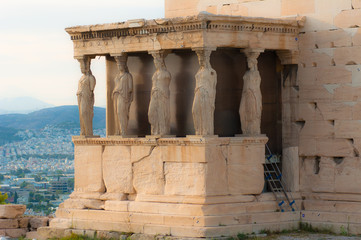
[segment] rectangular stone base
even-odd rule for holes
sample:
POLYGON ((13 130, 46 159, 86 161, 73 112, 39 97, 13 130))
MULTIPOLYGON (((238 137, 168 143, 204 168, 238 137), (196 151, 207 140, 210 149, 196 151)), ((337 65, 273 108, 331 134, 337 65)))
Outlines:
POLYGON ((300 214, 299 212, 279 212, 275 201, 259 201, 255 200, 251 201, 238 203, 201 204, 167 203, 125 201, 106 201, 104 205, 106 210, 72 209, 59 208, 56 213, 56 218, 51 221, 50 228, 78 229, 104 231, 129 232, 156 235, 168 235, 182 237, 218 237, 235 235, 239 233, 246 233, 259 232, 263 230, 274 231, 281 231, 285 229, 298 229, 300 214))
POLYGON ((253 137, 188 136, 184 138, 167 137, 166 138, 73 138, 75 146, 75 190, 56 212, 56 218, 50 223, 50 229, 67 229, 130 232, 156 235, 158 234, 185 237, 216 237, 241 233, 250 233, 265 230, 278 231, 284 229, 296 228, 299 220, 299 212, 280 213, 275 200, 270 194, 260 195, 264 187, 263 164, 265 160, 265 144, 268 138, 262 135, 253 137))
POLYGON ((348 234, 357 235, 361 234, 361 194, 333 193, 303 193, 303 202, 304 210, 301 211, 301 222, 304 228, 311 228, 315 230, 328 231, 340 234, 348 234))

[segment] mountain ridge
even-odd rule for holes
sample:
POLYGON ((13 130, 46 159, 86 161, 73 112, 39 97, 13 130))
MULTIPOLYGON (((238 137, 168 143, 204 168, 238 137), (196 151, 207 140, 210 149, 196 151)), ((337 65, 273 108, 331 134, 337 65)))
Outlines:
MULTIPOLYGON (((54 125, 58 126, 62 128, 80 128, 78 106, 74 105, 65 105, 54 107, 46 108, 29 113, 25 114, 18 113, 4 114, 0 115, 0 127, 4 128, 21 129, 40 129, 48 125, 54 125)), ((94 129, 101 128, 105 128, 105 108, 94 107, 94 111, 93 126, 94 129)))

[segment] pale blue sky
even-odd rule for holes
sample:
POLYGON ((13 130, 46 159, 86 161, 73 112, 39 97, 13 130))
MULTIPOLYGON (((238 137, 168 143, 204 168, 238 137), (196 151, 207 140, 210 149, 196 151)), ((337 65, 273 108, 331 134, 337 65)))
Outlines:
MULTIPOLYGON (((144 18, 148 19, 164 17, 164 0, 0 0, 0 98, 24 96, 30 96, 55 105, 71 105, 76 104, 76 93, 77 83, 81 75, 78 62, 73 59, 72 43, 64 28, 77 25, 86 25, 125 21, 131 19, 144 18)), ((97 80, 97 84, 95 94, 97 106, 105 106, 105 67, 104 58, 92 60, 92 70, 97 80)))

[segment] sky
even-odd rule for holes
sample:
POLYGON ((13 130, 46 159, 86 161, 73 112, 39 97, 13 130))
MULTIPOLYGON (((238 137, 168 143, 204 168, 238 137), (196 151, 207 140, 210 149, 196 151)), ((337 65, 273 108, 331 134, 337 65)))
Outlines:
MULTIPOLYGON (((0 99, 29 96, 57 106, 62 105, 77 105, 76 97, 77 83, 81 76, 79 64, 73 57, 73 46, 69 36, 64 29, 71 26, 110 23, 142 18, 149 19, 164 17, 164 0, 0 0, 0 99)), ((95 106, 105 106, 105 59, 93 58, 91 69, 97 80, 95 91, 95 106)))

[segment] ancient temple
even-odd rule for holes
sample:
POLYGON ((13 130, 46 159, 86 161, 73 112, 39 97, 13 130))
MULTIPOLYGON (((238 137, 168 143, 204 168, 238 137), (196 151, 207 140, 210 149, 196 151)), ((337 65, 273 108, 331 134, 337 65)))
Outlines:
MULTIPOLYGON (((299 7, 294 0, 282 1, 275 7, 268 1, 240 1, 230 4, 218 3, 214 5, 205 1, 176 1, 166 0, 166 18, 150 20, 139 19, 118 23, 66 28, 74 45, 74 58, 79 61, 82 74, 77 92, 82 135, 73 137, 75 148, 75 189, 70 198, 61 204, 50 226, 39 231, 46 236, 57 236, 71 233, 92 233, 96 231, 128 232, 185 237, 218 237, 264 230, 279 231, 286 229, 298 229, 300 220, 318 227, 327 227, 336 232, 344 225, 350 233, 360 233, 358 215, 354 212, 359 200, 359 189, 346 186, 342 181, 349 182, 349 173, 357 180, 355 173, 343 166, 345 157, 353 158, 347 162, 359 161, 357 139, 342 119, 347 116, 349 107, 356 105, 355 93, 347 100, 342 93, 329 97, 339 88, 338 81, 348 74, 336 65, 354 66, 359 63, 342 56, 340 49, 349 43, 338 30, 325 32, 326 25, 317 25, 314 19, 315 5, 322 16, 321 0, 313 0, 299 7), (283 178, 287 184, 286 190, 292 192, 298 207, 291 211, 281 211, 274 195, 266 192, 264 170, 267 143, 270 152, 282 157, 283 178), (107 108, 106 113, 106 138, 92 135, 92 120, 96 78, 91 71, 91 59, 103 55, 106 59, 107 108), (336 111, 344 113, 340 120, 332 114, 336 111), (351 102, 342 108, 341 101, 351 102), (329 212, 323 206, 334 207, 329 212), (333 40, 323 40, 322 35, 333 40)), ((335 0, 327 16, 332 16, 332 24, 339 24, 339 28, 350 28, 351 24, 337 16, 349 7, 335 0)), ((354 56, 352 49, 342 49, 354 56)), ((358 81, 350 77, 352 84, 358 81)), ((349 66, 353 75, 356 70, 349 66)), ((350 47, 354 40, 350 38, 350 47)))

